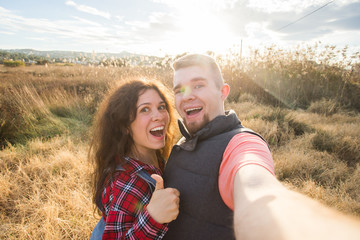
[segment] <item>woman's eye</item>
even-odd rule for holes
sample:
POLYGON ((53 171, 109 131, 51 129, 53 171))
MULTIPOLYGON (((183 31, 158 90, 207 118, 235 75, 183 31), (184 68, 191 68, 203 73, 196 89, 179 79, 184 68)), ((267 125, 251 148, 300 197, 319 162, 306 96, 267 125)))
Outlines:
POLYGON ((160 105, 158 109, 161 110, 166 110, 166 106, 165 105, 161 105, 161 107, 160 105))
POLYGON ((140 112, 148 112, 149 110, 149 108, 147 107, 145 107, 141 109, 140 112))
POLYGON ((195 85, 196 86, 193 88, 198 89, 204 86, 202 85, 195 85))

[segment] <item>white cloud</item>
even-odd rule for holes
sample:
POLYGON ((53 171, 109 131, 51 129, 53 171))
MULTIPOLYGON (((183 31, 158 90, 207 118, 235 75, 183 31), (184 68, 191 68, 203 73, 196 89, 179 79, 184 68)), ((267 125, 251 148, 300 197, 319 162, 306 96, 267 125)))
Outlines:
POLYGON ((75 16, 73 18, 80 22, 84 23, 88 25, 91 25, 99 27, 102 25, 96 22, 85 19, 75 16))
POLYGON ((15 33, 11 31, 0 31, 0 34, 10 35, 14 35, 15 33))
POLYGON ((154 12, 149 14, 148 19, 144 21, 126 21, 125 24, 129 26, 134 30, 139 31, 146 31, 139 34, 142 35, 150 34, 151 32, 158 34, 164 33, 168 31, 176 31, 177 27, 177 21, 178 21, 177 17, 172 14, 168 13, 158 12, 154 12))
POLYGON ((48 41, 51 39, 47 38, 33 37, 28 37, 27 39, 39 41, 48 41))
POLYGON ((295 12, 299 13, 310 7, 320 7, 328 3, 331 4, 336 4, 342 6, 352 3, 358 2, 358 0, 339 0, 335 1, 313 0, 268 0, 264 1, 252 0, 248 0, 247 7, 255 9, 262 12, 270 13, 291 12, 295 12))
POLYGON ((103 17, 107 19, 109 19, 111 18, 111 14, 110 13, 101 11, 95 8, 89 6, 76 4, 74 1, 69 1, 71 0, 67 1, 66 0, 66 5, 72 6, 76 8, 77 10, 94 15, 103 17))
POLYGON ((46 34, 54 34, 61 38, 78 39, 80 40, 78 41, 96 39, 102 38, 102 40, 107 37, 111 38, 113 37, 110 30, 101 26, 101 25, 94 22, 79 18, 74 16, 75 20, 62 20, 52 21, 47 19, 43 19, 27 18, 13 14, 9 11, 2 11, 2 14, 0 14, 0 26, 6 29, 13 30, 20 32, 24 34, 27 32, 31 33, 32 35, 37 33, 46 34))
POLYGON ((10 11, 0 6, 0 14, 9 13, 10 11))
POLYGON ((307 8, 311 6, 319 6, 323 4, 324 4, 324 0, 291 0, 293 1, 285 0, 269 0, 265 1, 249 0, 248 5, 246 5, 250 8, 256 9, 260 11, 268 13, 289 12, 300 12, 307 8))
POLYGON ((164 4, 172 8, 185 11, 188 10, 195 9, 193 8, 200 9, 223 9, 230 8, 234 7, 234 4, 240 0, 195 0, 197 1, 191 0, 152 0, 153 2, 158 3, 164 4))
POLYGON ((124 17, 125 16, 115 16, 115 18, 119 21, 123 21, 124 17))
POLYGON ((148 22, 140 21, 126 21, 125 24, 126 24, 133 28, 133 29, 142 28, 146 28, 150 25, 149 24, 148 22))

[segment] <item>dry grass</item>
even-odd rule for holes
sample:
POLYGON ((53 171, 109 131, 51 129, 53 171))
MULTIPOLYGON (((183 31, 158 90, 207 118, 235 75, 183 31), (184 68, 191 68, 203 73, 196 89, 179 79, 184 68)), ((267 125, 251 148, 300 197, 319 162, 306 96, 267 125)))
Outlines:
MULTIPOLYGON (((168 67, 121 67, 52 66, 54 65, 16 68, 7 68, 0 66, 0 113, 0 138, 3 148, 0 153, 0 239, 88 239, 99 216, 94 215, 90 185, 91 166, 87 160, 88 133, 93 115, 104 94, 113 86, 125 79, 139 77, 156 78, 171 86, 172 72, 168 67)), ((334 101, 320 100, 310 104, 309 110, 294 110, 269 105, 273 100, 269 97, 263 97, 264 91, 258 87, 250 93, 244 93, 243 84, 254 86, 244 80, 249 77, 229 67, 224 74, 231 78, 232 94, 225 106, 235 110, 244 125, 260 133, 269 142, 274 158, 277 177, 290 188, 303 193, 347 214, 360 218, 360 130, 359 113, 346 110, 334 101), (263 104, 265 98, 269 100, 267 105, 263 104)))
POLYGON ((72 142, 70 138, 64 137, 57 137, 48 141, 34 140, 29 142, 26 146, 14 148, 10 146, 0 152, 1 161, 0 166, 1 171, 0 180, 1 229, 0 234, 0 239, 87 239, 96 220, 93 214, 93 207, 91 201, 89 181, 91 169, 86 157, 87 153, 85 144, 72 142))

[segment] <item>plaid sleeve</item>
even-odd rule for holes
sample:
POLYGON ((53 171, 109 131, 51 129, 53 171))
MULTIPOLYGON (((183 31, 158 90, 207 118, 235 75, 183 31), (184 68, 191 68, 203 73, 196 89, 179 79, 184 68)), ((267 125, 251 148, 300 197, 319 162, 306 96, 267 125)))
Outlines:
POLYGON ((146 209, 146 207, 151 197, 151 193, 148 184, 142 179, 136 176, 132 177, 125 172, 121 172, 116 177, 113 183, 106 188, 103 197, 103 204, 105 207, 105 230, 102 239, 130 239, 134 240, 141 239, 161 239, 167 231, 167 225, 157 223, 149 214, 146 209))

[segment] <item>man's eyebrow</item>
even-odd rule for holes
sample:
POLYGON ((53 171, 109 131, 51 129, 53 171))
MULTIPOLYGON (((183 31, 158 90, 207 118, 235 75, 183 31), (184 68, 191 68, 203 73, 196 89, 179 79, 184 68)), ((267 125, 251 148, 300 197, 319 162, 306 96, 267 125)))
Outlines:
POLYGON ((177 84, 174 88, 173 86, 173 91, 177 90, 177 89, 181 88, 180 84, 177 84))
MULTIPOLYGON (((193 83, 194 82, 202 81, 206 81, 206 78, 200 77, 196 77, 192 79, 189 81, 193 83)), ((180 86, 182 85, 178 84, 173 88, 173 92, 174 91, 178 89, 182 87, 180 86)))

